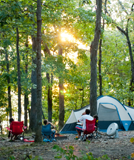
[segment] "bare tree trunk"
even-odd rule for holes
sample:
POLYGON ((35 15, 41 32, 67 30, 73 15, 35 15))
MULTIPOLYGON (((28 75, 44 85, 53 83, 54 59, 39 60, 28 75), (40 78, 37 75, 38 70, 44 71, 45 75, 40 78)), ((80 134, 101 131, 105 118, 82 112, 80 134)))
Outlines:
MULTIPOLYGON (((102 62, 102 42, 103 42, 102 37, 100 38, 100 42, 99 42, 99 92, 100 92, 100 96, 104 94, 102 93, 102 74, 101 74, 101 62, 102 62)), ((107 0, 105 0, 105 2, 104 2, 104 11, 106 15, 106 4, 107 4, 107 0)), ((104 26, 105 26, 105 22, 103 18, 103 25, 102 25, 103 33, 102 34, 104 33, 104 26)), ((102 36, 103 36, 103 35, 102 36)))
POLYGON ((128 26, 126 27, 126 31, 125 31, 121 28, 118 26, 117 25, 117 29, 126 36, 127 41, 129 49, 130 60, 131 64, 131 69, 132 77, 131 82, 134 83, 134 64, 132 51, 131 44, 128 33, 128 26))
POLYGON ((59 131, 64 125, 64 111, 65 113, 64 108, 64 96, 63 91, 64 89, 63 85, 63 81, 60 81, 59 84, 59 131))
MULTIPOLYGON (((51 86, 53 82, 53 76, 51 73, 51 77, 49 73, 46 74, 46 75, 48 83, 48 121, 52 122, 52 86, 51 86)), ((46 54, 46 56, 51 56, 50 50, 49 49, 47 45, 48 44, 45 44, 45 48, 44 51, 46 54)))
POLYGON ((92 116, 96 114, 97 114, 97 51, 100 37, 101 29, 101 16, 102 4, 102 0, 96 0, 97 7, 96 16, 96 25, 94 39, 91 44, 90 50, 91 56, 91 73, 90 90, 90 104, 91 114, 92 116))
POLYGON ((82 99, 81 108, 84 107, 84 87, 81 89, 82 93, 82 99))
POLYGON ((28 99, 28 95, 24 95, 24 123, 26 127, 27 125, 27 109, 29 101, 28 99))
MULTIPOLYGON (((37 55, 36 57, 32 57, 32 65, 34 66, 33 68, 35 69, 32 69, 31 80, 31 81, 33 85, 31 91, 31 109, 29 109, 30 124, 29 129, 35 132, 36 131, 37 117, 37 55)), ((37 53, 37 35, 35 36, 36 35, 32 35, 32 51, 35 53, 37 53)), ((31 9, 33 10, 33 8, 31 5, 31 9)))
MULTIPOLYGON (((35 67, 36 66, 32 71, 31 79, 33 86, 34 86, 36 87, 32 87, 31 92, 31 103, 30 118, 30 126, 29 128, 33 131, 37 130, 36 129, 37 112, 37 106, 36 108, 37 102, 37 57, 36 57, 32 59, 32 63, 35 67)), ((37 52, 37 38, 33 36, 32 37, 32 43, 33 41, 32 45, 32 48, 33 52, 37 52)))
POLYGON ((50 77, 48 72, 47 74, 47 79, 49 84, 48 89, 48 121, 52 122, 52 87, 50 87, 50 77))
POLYGON ((41 9, 42 11, 41 4, 41 0, 37 0, 37 107, 36 105, 37 109, 37 124, 36 131, 35 142, 41 142, 42 140, 41 132, 42 124, 42 82, 41 77, 42 79, 41 74, 41 25, 42 21, 41 16, 41 9))
MULTIPOLYGON (((24 100, 24 123, 26 127, 27 125, 27 110, 29 101, 28 100, 28 95, 27 91, 25 91, 24 100)), ((26 73, 25 79, 27 79, 28 69, 28 52, 26 51, 27 52, 25 62, 25 75, 26 73)), ((26 45, 26 49, 28 49, 28 38, 27 36, 25 47, 26 45)))
POLYGON ((16 44, 17 56, 17 62, 18 76, 18 121, 21 121, 21 80, 20 65, 20 61, 19 46, 19 33, 18 28, 16 28, 16 32, 17 36, 16 44))
POLYGON ((99 87, 100 97, 102 94, 102 79, 101 68, 102 54, 101 45, 102 47, 102 39, 100 39, 99 48, 99 87))
POLYGON ((6 58, 7 67, 8 79, 8 102, 9 114, 9 118, 13 117, 12 116, 12 112, 11 99, 11 88, 9 84, 10 84, 9 70, 9 64, 8 55, 6 47, 5 50, 6 54, 5 52, 6 58))
MULTIPOLYGON (((64 108, 64 91, 63 80, 60 76, 59 79, 59 131, 64 125, 64 113, 65 115, 64 111, 65 113, 64 108)), ((59 55, 63 56, 62 55, 62 48, 59 48, 59 55)))

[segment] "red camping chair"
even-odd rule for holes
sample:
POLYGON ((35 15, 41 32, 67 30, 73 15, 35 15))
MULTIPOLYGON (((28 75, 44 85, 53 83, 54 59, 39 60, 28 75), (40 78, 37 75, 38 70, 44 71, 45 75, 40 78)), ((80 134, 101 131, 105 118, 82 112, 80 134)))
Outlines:
POLYGON ((24 140, 24 130, 23 129, 25 129, 25 127, 23 128, 23 121, 19 122, 19 121, 14 121, 11 124, 10 128, 6 127, 11 132, 11 141, 14 136, 16 140, 17 139, 17 136, 20 136, 20 140, 24 140), (10 129, 11 128, 11 129, 10 129))
POLYGON ((91 120, 87 120, 86 118, 86 130, 84 130, 83 134, 83 138, 81 138, 85 141, 88 134, 93 134, 93 132, 94 132, 96 128, 95 123, 96 123, 96 119, 91 120))

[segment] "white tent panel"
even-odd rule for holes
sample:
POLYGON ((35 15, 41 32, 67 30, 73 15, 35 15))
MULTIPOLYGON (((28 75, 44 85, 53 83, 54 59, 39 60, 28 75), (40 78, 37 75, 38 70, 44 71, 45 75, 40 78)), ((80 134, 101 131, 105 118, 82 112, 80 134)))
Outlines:
POLYGON ((73 109, 72 112, 66 123, 67 124, 76 122, 77 120, 75 116, 73 109))
POLYGON ((105 108, 116 110, 116 107, 112 104, 107 104, 109 103, 105 104, 103 102, 103 106, 107 107, 105 108))
POLYGON ((127 111, 125 109, 123 105, 116 99, 112 97, 108 96, 106 96, 99 98, 97 101, 97 110, 99 106, 99 103, 111 103, 115 105, 116 106, 118 106, 118 108, 117 108, 120 115, 121 120, 124 121, 131 121, 131 120, 130 116, 129 116, 127 111))
POLYGON ((129 107, 124 105, 126 109, 130 115, 133 121, 134 121, 134 108, 129 107))
POLYGON ((100 104, 99 107, 98 111, 98 115, 99 121, 113 121, 113 119, 116 121, 120 121, 118 113, 115 106, 111 104, 100 104))

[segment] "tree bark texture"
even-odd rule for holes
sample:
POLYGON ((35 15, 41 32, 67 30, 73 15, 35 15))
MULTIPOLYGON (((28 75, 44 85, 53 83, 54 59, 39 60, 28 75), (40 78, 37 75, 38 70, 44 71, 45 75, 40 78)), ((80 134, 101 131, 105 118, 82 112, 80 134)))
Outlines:
POLYGON ((42 142, 41 130, 42 126, 42 82, 41 77, 42 79, 41 74, 41 25, 42 21, 41 16, 41 9, 42 11, 41 4, 41 0, 37 0, 37 107, 36 105, 37 109, 37 124, 36 131, 35 142, 42 142))
POLYGON ((63 94, 64 89, 63 85, 63 81, 60 81, 59 84, 59 129, 61 129, 64 125, 64 111, 65 113, 64 108, 64 92, 63 94))
POLYGON ((101 97, 102 93, 102 79, 101 68, 102 56, 102 52, 101 48, 102 44, 102 39, 100 39, 99 48, 99 92, 101 97))
MULTIPOLYGON (((64 91, 63 80, 60 76, 59 79, 59 131, 64 125, 64 113, 65 115, 64 111, 65 113, 64 108, 64 91)), ((59 55, 63 56, 62 55, 62 49, 60 46, 59 51, 59 55)))
POLYGON ((9 71, 9 63, 8 56, 6 48, 5 49, 6 54, 5 52, 6 57, 7 69, 8 77, 8 81, 7 79, 8 83, 8 102, 9 114, 9 118, 13 117, 12 116, 12 111, 11 98, 11 88, 9 84, 10 84, 10 80, 9 71))
POLYGON ((17 27, 16 29, 17 39, 16 40, 16 44, 17 58, 17 62, 18 76, 18 121, 21 121, 21 78, 20 65, 20 61, 19 46, 19 32, 17 27))
POLYGON ((26 127, 27 125, 27 110, 29 102, 28 97, 28 95, 24 95, 24 123, 26 127))
MULTIPOLYGON (((48 72, 46 75, 48 83, 48 121, 52 122, 52 87, 51 86, 53 82, 53 77, 52 73, 51 76, 48 72)), ((45 45, 44 52, 46 53, 46 57, 49 56, 51 56, 50 50, 49 49, 46 43, 45 45)))
MULTIPOLYGON (((31 92, 31 103, 30 118, 30 129, 33 131, 37 130, 36 129, 37 112, 37 108, 36 106, 37 104, 37 57, 36 57, 32 59, 32 63, 35 67, 36 66, 34 69, 35 70, 32 70, 31 80, 32 84, 36 86, 36 87, 32 87, 31 92)), ((32 48, 33 52, 37 52, 37 37, 33 37, 32 35, 32 43, 33 41, 32 46, 32 48)))
POLYGON ((50 82, 51 84, 50 80, 50 76, 48 72, 47 75, 47 79, 49 84, 48 89, 48 121, 52 122, 52 87, 50 87, 50 82))
POLYGON ((84 86, 81 91, 82 93, 82 99, 81 108, 85 107, 84 106, 84 86))
MULTIPOLYGON (((130 60, 131 64, 131 72, 130 87, 130 91, 133 92, 134 90, 133 91, 134 77, 134 65, 133 56, 131 44, 129 37, 128 30, 128 26, 127 24, 126 31, 123 30, 123 29, 118 26, 117 25, 117 29, 125 35, 127 40, 129 51, 130 60)), ((131 98, 128 99, 128 100, 128 105, 131 106, 131 101, 134 101, 129 99, 131 98)))
MULTIPOLYGON (((103 95, 102 90, 102 78, 101 69, 102 55, 102 44, 103 40, 104 39, 100 38, 99 47, 99 90, 100 96, 103 95)), ((106 15, 106 8, 107 0, 105 0, 104 5, 104 11, 106 15)), ((102 27, 103 33, 102 34, 104 33, 105 21, 103 18, 103 22, 102 27)), ((104 35, 102 35, 102 36, 103 36, 104 35)))
MULTIPOLYGON (((27 111, 29 100, 28 99, 28 95, 27 91, 25 91, 24 100, 24 123, 26 127, 27 125, 27 111)), ((25 76, 26 74, 25 78, 27 81, 28 67, 28 52, 26 51, 27 52, 25 62, 25 76)), ((28 36, 26 39, 26 44, 25 44, 27 51, 28 49, 28 36)))
POLYGON ((126 33, 124 30, 118 26, 117 25, 117 29, 125 35, 127 40, 129 51, 129 53, 131 65, 132 79, 133 84, 134 82, 134 64, 133 57, 131 43, 129 38, 128 29, 127 27, 126 29, 126 33))
POLYGON ((96 25, 94 39, 91 44, 90 49, 91 67, 91 72, 90 89, 90 104, 91 114, 92 116, 96 114, 97 114, 97 53, 100 36, 101 30, 101 16, 102 4, 102 0, 96 0, 97 7, 96 16, 96 25))

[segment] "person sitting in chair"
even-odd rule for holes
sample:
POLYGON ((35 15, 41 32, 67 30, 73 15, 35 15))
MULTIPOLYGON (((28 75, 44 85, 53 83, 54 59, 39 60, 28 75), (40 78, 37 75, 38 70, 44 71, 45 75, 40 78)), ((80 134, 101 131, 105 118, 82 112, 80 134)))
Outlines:
MULTIPOLYGON (((10 127, 11 131, 12 129, 12 123, 14 120, 15 119, 11 118, 9 119, 10 127)), ((9 130, 8 138, 12 137, 11 136, 11 132, 9 130)))
MULTIPOLYGON (((52 123, 45 119, 44 121, 43 121, 45 126, 49 124, 53 127, 51 128, 55 128, 55 127, 52 123)), ((55 131, 56 133, 55 129, 53 129, 51 130, 53 135, 52 135, 54 139, 55 137, 55 131)))
POLYGON ((78 138, 80 138, 81 134, 81 132, 84 132, 82 131, 86 129, 86 119, 89 120, 93 120, 94 119, 90 114, 90 110, 88 109, 86 109, 84 113, 83 113, 81 117, 78 121, 79 122, 83 123, 80 125, 76 125, 76 127, 75 127, 78 134, 78 138))

